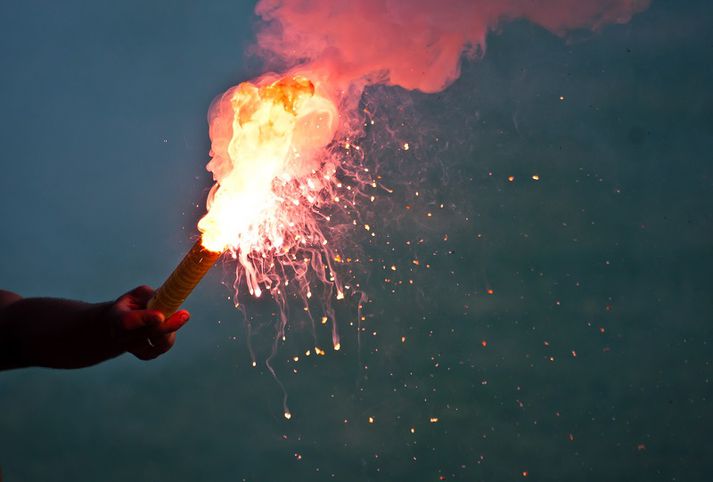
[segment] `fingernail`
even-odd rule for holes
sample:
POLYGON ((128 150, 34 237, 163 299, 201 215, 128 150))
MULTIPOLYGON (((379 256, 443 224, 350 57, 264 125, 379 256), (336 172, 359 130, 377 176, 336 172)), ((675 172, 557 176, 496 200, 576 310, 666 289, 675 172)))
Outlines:
POLYGON ((180 318, 181 322, 185 322, 189 319, 189 315, 185 313, 180 316, 180 318))

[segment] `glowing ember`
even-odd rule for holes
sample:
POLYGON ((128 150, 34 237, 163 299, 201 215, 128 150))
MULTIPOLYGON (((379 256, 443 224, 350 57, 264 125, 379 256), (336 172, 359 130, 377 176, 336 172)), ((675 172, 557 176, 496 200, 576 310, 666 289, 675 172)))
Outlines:
POLYGON ((321 205, 335 197, 331 194, 335 181, 336 166, 327 157, 323 148, 332 140, 337 126, 337 111, 335 105, 307 78, 296 76, 258 84, 244 83, 232 88, 214 102, 209 113, 212 158, 207 167, 216 182, 208 197, 208 213, 198 222, 204 246, 213 251, 229 251, 239 261, 235 288, 239 287, 243 273, 249 293, 259 298, 264 288, 280 299, 290 279, 296 280, 304 297, 311 297, 308 275, 309 270, 321 281, 336 288, 338 298, 344 296, 329 263, 334 257, 317 222, 321 205))

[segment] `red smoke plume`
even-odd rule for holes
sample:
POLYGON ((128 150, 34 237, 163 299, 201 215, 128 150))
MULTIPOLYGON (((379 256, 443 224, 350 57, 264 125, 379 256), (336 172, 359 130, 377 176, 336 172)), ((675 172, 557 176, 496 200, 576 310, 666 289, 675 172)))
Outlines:
POLYGON ((596 30, 609 23, 627 23, 632 15, 648 7, 649 0, 260 0, 255 11, 265 21, 258 33, 258 47, 263 55, 283 62, 287 67, 302 66, 313 75, 317 73, 327 83, 342 91, 351 86, 369 83, 381 83, 429 92, 441 91, 459 77, 461 56, 484 51, 487 33, 506 21, 524 18, 560 36, 572 30, 585 29, 596 30))

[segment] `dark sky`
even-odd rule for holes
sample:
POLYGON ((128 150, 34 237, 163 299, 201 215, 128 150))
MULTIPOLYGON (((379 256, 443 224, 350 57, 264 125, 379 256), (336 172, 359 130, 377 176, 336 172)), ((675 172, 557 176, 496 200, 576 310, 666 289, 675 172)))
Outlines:
MULTIPOLYGON (((353 236, 362 251, 361 282, 369 297, 359 346, 353 300, 338 308, 344 349, 316 360, 302 356, 310 344, 304 318, 297 314, 274 363, 290 397, 293 420, 283 421, 280 389, 262 365, 251 369, 242 317, 227 299, 230 266, 214 269, 186 304, 194 316, 169 354, 148 364, 126 356, 83 371, 22 370, 0 374, 0 466, 7 481, 186 480, 235 481, 322 480, 357 481, 442 480, 709 480, 713 474, 708 456, 711 420, 713 249, 713 113, 710 17, 713 9, 707 1, 654 1, 650 9, 628 23, 565 41, 523 21, 507 25, 490 37, 486 57, 465 65, 461 79, 445 92, 430 96, 385 88, 370 89, 364 97, 377 122, 363 141, 368 162, 395 191, 363 214, 379 237, 353 236), (396 148, 408 140, 409 152, 396 148)), ((97 301, 111 299, 140 283, 159 285, 191 243, 211 178, 204 169, 208 148, 205 114, 212 98, 230 86, 260 73, 259 65, 243 55, 255 32, 251 2, 26 1, 0 3, 0 144, 3 148, 0 176, 0 287, 28 296, 54 296, 97 301)), ((272 337, 273 305, 265 301, 246 304, 258 330, 254 342, 261 361, 272 337)))

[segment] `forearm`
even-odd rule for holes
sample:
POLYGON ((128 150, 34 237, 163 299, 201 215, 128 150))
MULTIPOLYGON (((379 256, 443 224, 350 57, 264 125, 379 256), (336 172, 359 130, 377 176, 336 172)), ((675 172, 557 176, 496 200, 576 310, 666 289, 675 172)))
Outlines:
POLYGON ((37 366, 57 368, 74 368, 92 365, 123 353, 115 342, 107 313, 111 303, 92 304, 75 301, 46 298, 28 298, 16 300, 0 309, 0 369, 4 369, 37 366))

